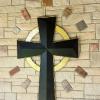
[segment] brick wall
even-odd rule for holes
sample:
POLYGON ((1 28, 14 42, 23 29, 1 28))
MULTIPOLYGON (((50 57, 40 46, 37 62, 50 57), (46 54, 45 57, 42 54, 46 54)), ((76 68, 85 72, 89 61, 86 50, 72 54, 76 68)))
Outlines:
MULTIPOLYGON (((47 14, 50 15, 57 15, 57 24, 63 27, 68 33, 70 37, 75 37, 75 36, 79 37, 80 41, 80 49, 81 47, 80 58, 76 59, 71 58, 70 60, 63 69, 57 72, 55 72, 56 92, 56 99, 59 100, 100 100, 100 46, 100 0, 53 0, 53 7, 47 7, 47 14), (73 91, 66 93, 63 88, 61 84, 61 82, 66 79, 69 83, 70 83, 73 89, 73 91), (82 77, 74 71, 77 66, 81 66, 86 72, 87 70, 88 75, 86 78, 82 78, 82 77), (84 30, 80 32, 77 28, 75 24, 81 20, 85 21, 88 27, 84 30), (66 18, 63 14, 63 10, 69 6, 73 7, 72 8, 72 14, 66 18)), ((21 39, 25 39, 28 34, 33 28, 37 26, 37 17, 43 15, 44 13, 44 9, 41 5, 41 2, 38 0, 31 0, 27 1, 23 0, 0 0, 0 100, 37 100, 38 96, 39 76, 39 72, 36 71, 31 68, 24 59, 17 59, 16 40, 20 38, 21 39), (25 8, 23 7, 26 7, 31 16, 31 19, 26 21, 21 14, 21 10, 25 8), (21 67, 20 68, 20 72, 13 76, 10 76, 9 71, 15 67, 17 66, 21 67), (31 81, 31 83, 27 89, 25 89, 21 86, 22 84, 28 77, 31 81)), ((38 35, 32 40, 36 41, 40 40, 38 35)), ((39 57, 35 57, 35 61, 39 64, 39 57)), ((55 63, 58 63, 60 58, 57 57, 55 63)), ((60 39, 61 37, 56 34, 56 39, 60 39)))

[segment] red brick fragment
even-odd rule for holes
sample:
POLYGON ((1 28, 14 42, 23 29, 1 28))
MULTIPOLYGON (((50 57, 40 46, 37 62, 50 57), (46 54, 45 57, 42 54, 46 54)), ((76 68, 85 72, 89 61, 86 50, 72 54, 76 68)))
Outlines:
POLYGON ((53 0, 41 0, 43 1, 43 5, 48 6, 53 6, 53 0))
POLYGON ((16 73, 20 71, 20 69, 17 65, 16 67, 12 69, 9 73, 10 73, 10 76, 12 76, 16 74, 16 73))
POLYGON ((25 8, 22 10, 21 11, 22 15, 25 19, 26 20, 32 19, 31 18, 31 17, 27 9, 25 8))
POLYGON ((78 73, 78 74, 84 78, 89 74, 84 70, 84 69, 79 66, 74 70, 78 73))
POLYGON ((91 43, 90 46, 90 51, 98 51, 99 49, 99 43, 91 43))
POLYGON ((72 14, 72 8, 70 7, 69 7, 65 8, 65 10, 63 11, 63 15, 66 17, 67 17, 72 14))

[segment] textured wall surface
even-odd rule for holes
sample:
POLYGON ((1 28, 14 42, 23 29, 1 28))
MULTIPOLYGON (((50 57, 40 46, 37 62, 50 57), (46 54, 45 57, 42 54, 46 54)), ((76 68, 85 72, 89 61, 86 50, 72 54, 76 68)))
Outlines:
MULTIPOLYGON (((56 100, 100 100, 100 0, 53 0, 53 7, 47 7, 47 14, 50 15, 57 15, 57 24, 63 27, 68 33, 70 37, 75 37, 75 36, 79 37, 80 41, 80 49, 81 47, 80 58, 76 59, 71 58, 70 60, 63 69, 55 73, 56 93, 56 100), (61 82, 66 79, 69 82, 73 89, 74 90, 68 93, 64 90, 61 84, 61 82), (81 32, 77 29, 75 24, 83 19, 89 27, 82 31, 81 32), (88 74, 89 75, 85 78, 82 77, 74 71, 77 66, 81 66, 88 74), (63 10, 67 7, 68 7, 71 6, 72 8, 72 14, 66 18, 66 17, 63 16, 63 10)), ((24 59, 17 59, 16 40, 19 39, 25 39, 28 34, 33 28, 37 26, 37 17, 43 15, 44 15, 44 9, 41 5, 42 3, 38 0, 31 0, 27 1, 23 0, 0 0, 0 100, 38 100, 39 72, 36 71, 31 68, 24 59), (23 17, 20 11, 26 7, 31 16, 31 19, 26 21, 23 17), (13 76, 10 76, 9 71, 16 67, 16 66, 20 66, 20 71, 13 76), (31 83, 28 88, 24 88, 23 84, 22 84, 28 77, 31 81, 31 83), (21 30, 20 30, 16 27, 20 27, 21 30)), ((62 57, 55 57, 55 63, 58 63, 62 57)), ((36 63, 40 63, 39 58, 40 57, 33 57, 36 62, 36 63)), ((32 40, 36 41, 40 40, 38 35, 32 40)), ((58 35, 55 36, 56 40, 62 38, 58 35)))

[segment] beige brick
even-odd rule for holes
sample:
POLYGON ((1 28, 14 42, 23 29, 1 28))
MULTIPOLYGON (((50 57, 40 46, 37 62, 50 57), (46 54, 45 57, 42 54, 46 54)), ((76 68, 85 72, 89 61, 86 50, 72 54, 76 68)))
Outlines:
POLYGON ((92 77, 90 76, 85 77, 87 78, 83 78, 79 76, 75 76, 75 82, 78 83, 92 83, 92 77))
POLYGON ((99 35, 100 28, 100 24, 96 24, 96 39, 100 39, 100 33, 99 35))
POLYGON ((8 21, 8 27, 15 27, 15 21, 8 21))
POLYGON ((0 82, 0 92, 11 92, 11 83, 5 82, 0 82))
POLYGON ((2 28, 0 28, 0 38, 3 38, 4 36, 4 29, 2 28))
POLYGON ((71 86, 72 85, 74 91, 80 91, 84 90, 84 84, 75 83, 73 84, 72 82, 71 86))
POLYGON ((79 91, 74 91, 67 93, 67 94, 66 96, 66 92, 61 91, 61 97, 64 98, 78 98, 76 99, 81 98, 83 98, 83 92, 79 91))
POLYGON ((25 4, 25 0, 12 0, 12 5, 18 5, 25 4))
POLYGON ((0 6, 4 6, 11 5, 11 0, 6 0, 8 1, 4 0, 0 0, 0 6))
POLYGON ((53 6, 60 6, 69 5, 69 0, 61 0, 63 1, 59 0, 53 0, 53 6))
MULTIPOLYGON (((71 32, 76 33, 76 32, 80 33, 80 32, 75 25, 71 25, 71 26, 64 25, 64 28, 67 32, 71 32)), ((88 24, 88 27, 84 30, 82 32, 87 34, 88 33, 96 31, 95 30, 95 24, 88 24)))
POLYGON ((72 60, 71 62, 70 60, 66 66, 67 67, 74 67, 81 66, 86 67, 90 67, 90 61, 88 60, 72 60))
MULTIPOLYGON (((25 80, 27 76, 24 77, 25 76, 21 75, 22 77, 17 77, 16 79, 15 75, 13 78, 11 78, 12 85, 15 86, 20 86, 23 81, 25 81, 25 80)), ((17 74, 17 76, 18 76, 18 75, 17 74)))
MULTIPOLYGON (((22 6, 19 5, 17 6, 10 6, 0 7, 0 13, 6 13, 4 14, 8 13, 8 14, 20 12, 20 10, 25 6, 21 5, 22 6)), ((10 16, 8 16, 8 20, 16 20, 14 19, 9 19, 10 16)), ((13 17, 14 17, 14 16, 13 15, 13 17)))
POLYGON ((89 51, 89 44, 81 44, 81 51, 85 52, 89 51))
MULTIPOLYGON (((87 73, 90 75, 100 75, 100 71, 99 70, 100 68, 86 68, 87 73)), ((94 65, 94 67, 95 67, 95 66, 94 65)))
MULTIPOLYGON (((26 38, 29 32, 27 31, 20 31, 19 33, 9 32, 5 32, 5 38, 9 38, 10 40, 10 38, 14 39, 22 39, 26 38)), ((16 41, 17 41, 18 40, 16 40, 16 41)))
POLYGON ((8 51, 9 49, 12 50, 16 50, 17 48, 17 46, 15 46, 11 45, 13 46, 8 46, 8 51))
POLYGON ((21 93, 26 93, 25 89, 20 86, 12 86, 12 92, 21 93))
POLYGON ((85 84, 85 94, 90 95, 100 95, 99 92, 100 94, 100 84, 85 84), (91 91, 92 91, 92 92, 91 93, 91 91))
POLYGON ((69 15, 71 16, 66 19, 64 16, 62 19, 63 25, 75 25, 75 24, 83 19, 87 24, 90 24, 91 22, 91 14, 89 13, 85 14, 87 13, 83 14, 75 14, 69 15))
POLYGON ((91 58, 91 67, 100 67, 100 52, 91 52, 91 56, 90 54, 91 58))
POLYGON ((95 39, 95 32, 90 32, 86 33, 81 33, 76 35, 81 39, 79 40, 84 40, 89 39, 87 40, 91 39, 89 40, 94 39, 95 39))
POLYGON ((3 100, 4 100, 4 96, 5 94, 4 93, 0 93, 0 99, 3 100))
POLYGON ((77 4, 75 5, 80 4, 89 4, 96 3, 96 1, 94 0, 79 0, 73 1, 75 0, 70 0, 71 4, 77 4))
POLYGON ((7 27, 7 14, 0 14, 0 27, 7 27))
POLYGON ((5 96, 5 100, 16 100, 16 94, 14 93, 6 93, 5 96))
POLYGON ((21 99, 27 100, 31 100, 32 99, 33 100, 37 100, 37 95, 35 94, 18 94, 17 96, 17 100, 23 100, 21 99))
POLYGON ((0 46, 0 56, 7 56, 8 52, 7 49, 8 51, 8 47, 6 46, 0 46))
POLYGON ((33 23, 31 24, 17 24, 16 26, 20 29, 25 31, 26 30, 31 30, 35 28, 36 27, 38 27, 33 23))
POLYGON ((23 67, 24 67, 24 59, 18 59, 15 57, 0 57, 0 67, 14 67, 18 65, 18 66, 23 67))
POLYGON ((80 41, 81 44, 85 44, 94 43, 98 43, 98 40, 92 39, 90 40, 84 40, 80 41))
POLYGON ((8 50, 8 56, 17 56, 17 51, 15 50, 8 50))
POLYGON ((33 8, 37 7, 41 7, 41 2, 38 2, 38 0, 32 0, 34 1, 30 0, 31 1, 27 0, 26 3, 26 7, 32 7, 33 8))
POLYGON ((99 15, 100 17, 100 13, 98 12, 93 12, 93 19, 100 19, 99 15))
POLYGON ((28 93, 32 93, 36 94, 39 93, 39 87, 28 87, 27 90, 28 93))
POLYGON ((0 79, 6 79, 4 78, 8 79, 7 78, 9 79, 10 78, 9 71, 11 69, 7 68, 0 68, 0 79))
MULTIPOLYGON (((64 98, 57 98, 57 100, 67 100, 64 98)), ((72 99, 66 99, 69 100, 74 100, 72 99)))
POLYGON ((85 5, 85 12, 93 12, 100 11, 100 7, 99 4, 92 4, 90 5, 85 5))
POLYGON ((72 5, 72 12, 75 13, 82 13, 84 9, 83 10, 84 6, 80 5, 72 5))
POLYGON ((79 59, 89 59, 89 52, 80 52, 79 59))
POLYGON ((15 39, 0 39, 0 45, 17 45, 17 40, 15 39))
POLYGON ((31 75, 27 77, 34 83, 38 83, 39 81, 39 76, 35 75, 33 76, 31 75))
POLYGON ((100 76, 93 76, 93 83, 100 83, 100 76))
POLYGON ((74 82, 74 73, 72 72, 56 72, 55 74, 55 78, 56 82, 61 82, 66 79, 70 82, 74 82))

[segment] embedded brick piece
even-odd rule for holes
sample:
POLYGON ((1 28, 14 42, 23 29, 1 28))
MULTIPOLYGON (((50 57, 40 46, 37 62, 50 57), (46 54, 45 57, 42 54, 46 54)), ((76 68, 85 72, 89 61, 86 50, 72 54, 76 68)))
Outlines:
POLYGON ((31 17, 27 9, 25 8, 22 10, 21 11, 22 15, 25 19, 26 20, 32 19, 31 18, 31 17))
POLYGON ((26 89, 28 88, 31 82, 31 80, 27 78, 22 84, 22 87, 26 89))
POLYGON ((54 5, 53 4, 53 1, 51 0, 41 0, 43 1, 43 5, 50 6, 54 5))
POLYGON ((72 14, 72 9, 69 7, 65 8, 65 9, 63 13, 64 16, 67 17, 72 14))
POLYGON ((74 70, 78 73, 78 74, 84 78, 89 74, 84 70, 84 69, 79 66, 74 70))
POLYGON ((8 51, 7 47, 8 46, 0 46, 0 56, 7 56, 7 49, 8 51))
POLYGON ((62 85, 65 91, 68 92, 72 91, 73 90, 72 87, 67 80, 63 80, 62 83, 62 85))
POLYGON ((20 71, 20 68, 17 66, 9 72, 10 74, 10 76, 12 76, 16 74, 16 73, 20 71))
POLYGON ((90 46, 90 51, 98 51, 99 49, 99 43, 91 43, 90 46))
POLYGON ((76 23, 76 26, 79 31, 81 31, 87 28, 87 25, 84 20, 79 21, 81 22, 76 23))

